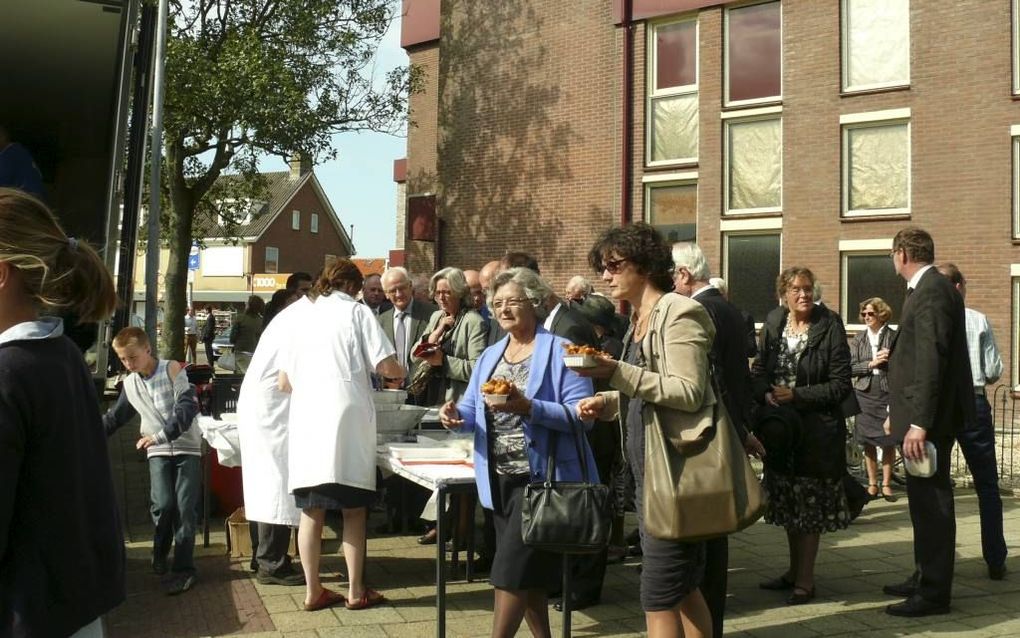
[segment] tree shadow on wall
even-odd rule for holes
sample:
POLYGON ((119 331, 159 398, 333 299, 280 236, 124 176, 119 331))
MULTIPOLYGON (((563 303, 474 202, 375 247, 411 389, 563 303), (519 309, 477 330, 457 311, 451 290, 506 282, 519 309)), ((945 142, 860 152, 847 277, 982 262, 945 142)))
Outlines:
POLYGON ((565 183, 573 178, 565 160, 569 155, 571 143, 578 135, 569 121, 551 115, 563 96, 557 75, 550 65, 542 19, 533 8, 534 0, 501 0, 495 3, 472 0, 444 0, 441 27, 438 173, 441 197, 442 262, 474 268, 510 249, 531 251, 541 260, 559 253, 565 224, 555 207, 565 183))

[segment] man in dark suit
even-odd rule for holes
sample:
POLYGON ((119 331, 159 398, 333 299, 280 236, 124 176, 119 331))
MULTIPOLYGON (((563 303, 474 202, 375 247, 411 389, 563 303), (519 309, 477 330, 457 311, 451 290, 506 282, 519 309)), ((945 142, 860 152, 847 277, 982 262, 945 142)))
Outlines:
MULTIPOLYGON (((377 315, 383 331, 396 348, 397 360, 405 370, 409 370, 409 365, 413 363, 411 352, 414 346, 421 338, 427 324, 433 313, 437 310, 436 306, 417 301, 413 297, 412 283, 408 271, 401 267, 392 267, 383 273, 381 280, 381 287, 391 307, 377 315)), ((400 387, 406 387, 406 379, 401 382, 400 387)))
MULTIPOLYGON (((698 244, 687 242, 674 244, 672 252, 674 263, 674 291, 697 301, 706 308, 717 331, 711 350, 712 370, 716 384, 723 392, 722 400, 737 432, 749 453, 761 457, 765 450, 750 431, 751 391, 746 344, 746 323, 740 310, 726 299, 720 290, 709 284, 709 268, 707 260, 698 244)), ((714 636, 722 636, 727 586, 728 560, 728 536, 707 540, 705 574, 700 588, 711 613, 714 636)))
POLYGON ((928 478, 907 474, 907 491, 914 536, 914 555, 917 570, 905 582, 887 586, 882 590, 889 595, 903 596, 906 600, 885 608, 890 615, 916 617, 949 612, 954 565, 956 526, 952 487, 949 473, 952 447, 956 432, 975 423, 975 413, 963 299, 950 282, 934 268, 934 243, 928 232, 916 227, 909 227, 898 232, 893 241, 892 257, 897 274, 907 281, 907 293, 898 330, 893 338, 888 366, 890 397, 888 428, 897 440, 902 440, 903 456, 909 461, 920 461, 927 458, 925 443, 935 444, 936 472, 928 478))
POLYGON ((379 315, 384 312, 392 308, 392 304, 385 295, 381 281, 381 276, 377 274, 372 274, 365 276, 361 302, 370 308, 375 315, 379 315))

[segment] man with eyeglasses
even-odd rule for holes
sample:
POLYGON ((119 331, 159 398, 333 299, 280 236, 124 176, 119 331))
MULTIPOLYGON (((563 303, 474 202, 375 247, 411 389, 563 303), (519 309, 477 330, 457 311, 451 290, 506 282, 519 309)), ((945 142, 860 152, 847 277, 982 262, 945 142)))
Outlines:
MULTIPOLYGON (((999 492, 994 425, 985 386, 996 382, 1002 374, 1003 365, 990 323, 984 313, 965 306, 966 335, 975 397, 976 427, 966 429, 957 433, 956 438, 965 457, 978 497, 981 529, 982 551, 990 580, 1001 580, 1005 577, 1007 549, 1004 538, 1002 500, 999 492)), ((946 262, 937 266, 938 271, 951 282, 966 303, 967 284, 966 279, 955 264, 946 262)))
MULTIPOLYGON (((378 318, 384 333, 395 346, 397 361, 407 371, 412 362, 411 353, 413 347, 420 339, 431 316, 437 309, 435 305, 414 299, 411 278, 407 270, 402 267, 392 267, 385 271, 381 278, 381 289, 392 306, 379 314, 378 318)), ((406 378, 388 384, 402 389, 406 384, 406 378)))
POLYGON ((917 617, 949 613, 954 568, 956 525, 950 470, 951 454, 955 434, 975 424, 975 403, 967 345, 964 303, 958 292, 933 266, 935 254, 933 239, 928 232, 916 227, 908 227, 898 232, 893 241, 892 259, 896 273, 907 282, 907 294, 901 314, 899 327, 891 343, 888 378, 890 404, 886 430, 902 443, 903 457, 910 462, 936 461, 935 473, 928 477, 907 474, 907 491, 913 531, 915 571, 905 582, 884 586, 885 594, 906 598, 903 602, 887 606, 886 612, 895 616, 917 617), (929 442, 934 445, 936 459, 930 459, 925 447, 929 442))

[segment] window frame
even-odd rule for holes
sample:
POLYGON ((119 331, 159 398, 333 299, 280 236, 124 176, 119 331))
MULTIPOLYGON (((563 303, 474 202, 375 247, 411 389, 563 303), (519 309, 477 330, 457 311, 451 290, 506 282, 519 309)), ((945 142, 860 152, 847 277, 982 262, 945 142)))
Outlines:
POLYGON ((911 110, 907 108, 881 111, 850 114, 840 116, 840 169, 841 189, 840 214, 843 219, 870 217, 910 216, 912 208, 912 133, 911 110), (849 131, 870 128, 899 125, 906 124, 907 142, 907 204, 905 208, 887 209, 849 209, 850 189, 850 166, 849 131))
MULTIPOLYGON (((745 227, 741 224, 732 224, 732 229, 723 229, 721 245, 721 276, 733 290, 729 270, 730 266, 729 251, 729 242, 732 237, 763 236, 775 236, 779 238, 779 264, 781 270, 783 263, 784 246, 782 225, 773 223, 780 220, 773 220, 763 219, 761 224, 752 224, 745 227)), ((759 331, 764 323, 765 317, 755 317, 755 326, 759 331)), ((740 306, 743 311, 750 312, 747 308, 740 306)), ((772 283, 774 287, 775 278, 773 278, 772 283)), ((779 306, 778 299, 775 306, 779 306)))
POLYGON ((1011 89, 1013 95, 1020 95, 1020 0, 1011 0, 1011 47, 1012 85, 1011 89))
POLYGON ((1020 125, 1011 125, 1010 130, 1011 156, 1011 205, 1012 221, 1011 238, 1014 240, 1020 240, 1020 125))
POLYGON ((700 194, 698 174, 696 171, 676 173, 642 179, 643 191, 643 202, 644 206, 643 219, 646 223, 655 227, 651 219, 651 190, 659 188, 666 188, 680 186, 694 186, 696 190, 695 227, 695 238, 697 238, 699 223, 700 194))
POLYGON ((723 13, 722 38, 722 76, 723 108, 734 108, 782 103, 784 87, 783 77, 785 60, 783 44, 784 28, 784 13, 782 0, 756 0, 749 2, 726 6, 723 13), (779 3, 780 19, 780 30, 779 34, 780 44, 780 91, 778 96, 772 96, 735 101, 730 99, 729 81, 730 76, 729 25, 731 11, 738 10, 756 5, 774 3, 779 3))
MULTIPOLYGON (((839 242, 840 267, 839 298, 842 319, 847 331, 857 332, 866 329, 866 325, 859 321, 859 316, 850 317, 851 309, 857 307, 857 303, 848 298, 848 290, 849 258, 863 256, 883 256, 888 258, 892 247, 893 237, 869 240, 843 240, 839 242)), ((890 322, 888 326, 897 327, 897 323, 890 322)), ((892 267, 890 262, 890 272, 892 267)))
POLYGON ((301 214, 300 210, 292 210, 291 225, 291 230, 299 231, 301 226, 301 214))
POLYGON ((1020 384, 1020 264, 1011 264, 1011 304, 1011 347, 1010 351, 1011 387, 1016 389, 1020 384))
POLYGON ((266 274, 275 274, 279 273, 279 248, 272 246, 265 246, 264 262, 264 266, 266 274), (274 269, 270 270, 269 265, 270 261, 275 264, 274 269), (275 259, 270 259, 271 250, 275 255, 275 259))
POLYGON ((680 165, 695 165, 699 162, 700 148, 700 124, 696 142, 699 152, 693 157, 658 160, 652 160, 652 134, 654 126, 654 102, 664 98, 694 95, 699 102, 698 112, 700 116, 700 26, 697 12, 694 13, 648 23, 646 30, 646 48, 645 135, 645 167, 675 166, 680 165), (695 31, 695 84, 656 90, 656 84, 658 64, 658 53, 656 43, 656 36, 659 28, 685 22, 693 22, 695 31))
POLYGON ((784 199, 784 183, 785 167, 784 157, 783 112, 781 106, 722 113, 723 125, 722 143, 723 147, 722 218, 764 214, 782 215, 784 199), (765 120, 775 120, 779 122, 780 132, 780 146, 779 151, 780 167, 780 202, 778 206, 735 209, 730 209, 730 165, 731 161, 730 150, 730 129, 731 125, 765 120))
POLYGON ((310 213, 310 219, 309 226, 311 234, 318 234, 319 230, 319 217, 318 213, 310 213))
POLYGON ((849 37, 849 4, 854 0, 840 0, 840 18, 841 92, 848 94, 861 93, 885 89, 906 88, 911 87, 911 62, 910 58, 911 46, 911 29, 909 9, 909 0, 906 30, 907 46, 907 81, 894 81, 856 86, 849 85, 850 46, 849 37))

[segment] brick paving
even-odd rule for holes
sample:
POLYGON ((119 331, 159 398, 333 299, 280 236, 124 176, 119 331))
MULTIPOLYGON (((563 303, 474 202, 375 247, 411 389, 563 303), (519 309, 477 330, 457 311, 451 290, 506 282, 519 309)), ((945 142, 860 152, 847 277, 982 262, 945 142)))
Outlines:
MULTIPOLYGON (((958 542, 953 614, 924 619, 900 619, 882 613, 885 605, 896 601, 881 594, 881 585, 902 580, 912 565, 911 533, 905 497, 894 503, 873 502, 848 530, 824 536, 817 567, 817 598, 810 604, 792 608, 783 604, 784 594, 759 590, 756 582, 780 573, 786 565, 786 540, 781 529, 760 523, 732 538, 726 636, 761 638, 777 637, 856 636, 1020 636, 1020 561, 1015 559, 1020 528, 1020 505, 1011 497, 1004 500, 1010 572, 1005 581, 989 581, 981 558, 976 496, 962 488, 957 498, 958 542)), ((199 551, 201 578, 194 591, 169 599, 158 590, 158 579, 148 570, 148 547, 142 542, 130 544, 129 599, 107 621, 113 637, 244 635, 257 638, 418 637, 435 636, 434 547, 418 546, 413 535, 370 538, 368 580, 391 600, 389 604, 355 613, 341 608, 308 613, 301 610, 302 588, 259 585, 246 571, 247 560, 232 562, 226 557, 222 531, 215 533, 212 547, 199 551)), ((638 561, 610 566, 601 605, 572 614, 575 636, 640 636, 644 627, 638 599, 638 561)), ((492 589, 484 582, 452 582, 448 587, 447 636, 488 636, 491 624, 492 589)), ((335 551, 335 541, 328 541, 321 568, 328 586, 343 590, 335 575, 344 564, 335 551)), ((554 634, 558 635, 560 616, 552 611, 554 634)), ((530 635, 524 627, 519 635, 530 635)))

